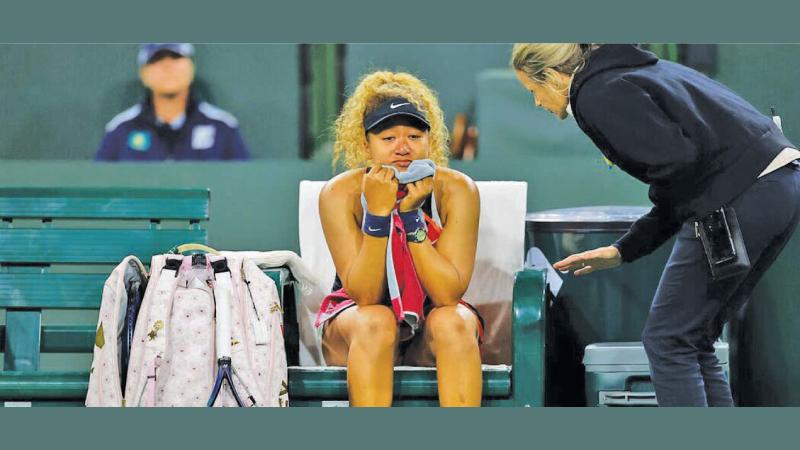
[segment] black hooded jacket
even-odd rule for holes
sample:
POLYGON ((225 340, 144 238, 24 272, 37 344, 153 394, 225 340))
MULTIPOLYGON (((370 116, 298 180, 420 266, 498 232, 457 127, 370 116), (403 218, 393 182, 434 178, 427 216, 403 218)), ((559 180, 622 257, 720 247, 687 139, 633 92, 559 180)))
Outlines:
POLYGON ((628 233, 615 243, 624 261, 628 262, 650 253, 676 233, 684 221, 725 205, 755 183, 758 176, 785 147, 794 147, 771 120, 725 86, 685 66, 660 60, 654 55, 631 45, 604 45, 591 52, 584 68, 575 74, 570 90, 570 104, 577 123, 607 158, 624 171, 650 186, 649 196, 654 205, 652 210, 633 224, 628 233))

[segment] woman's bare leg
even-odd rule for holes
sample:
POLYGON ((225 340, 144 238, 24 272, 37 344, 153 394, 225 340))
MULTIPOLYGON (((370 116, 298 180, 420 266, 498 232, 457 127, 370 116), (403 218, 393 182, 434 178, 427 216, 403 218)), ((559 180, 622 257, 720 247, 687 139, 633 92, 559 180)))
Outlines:
POLYGON ((429 314, 424 323, 422 334, 410 347, 405 359, 415 365, 432 365, 434 361, 437 368, 437 376, 440 406, 480 406, 482 391, 482 376, 480 354, 478 340, 478 321, 473 312, 463 305, 434 308, 429 314))
POLYGON ((356 306, 344 310, 326 325, 323 340, 323 352, 326 362, 330 365, 347 366, 348 389, 351 406, 391 406, 393 391, 393 369, 398 340, 398 328, 396 318, 392 310, 384 305, 371 305, 362 307, 356 306))

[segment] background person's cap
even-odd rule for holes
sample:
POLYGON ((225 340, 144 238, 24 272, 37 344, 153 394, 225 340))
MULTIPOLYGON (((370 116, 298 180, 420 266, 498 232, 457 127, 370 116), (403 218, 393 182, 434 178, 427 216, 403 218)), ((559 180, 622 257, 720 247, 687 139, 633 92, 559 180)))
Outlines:
POLYGON ((146 43, 148 44, 141 44, 137 59, 138 66, 141 67, 148 63, 157 52, 164 50, 170 51, 185 57, 191 57, 194 53, 194 48, 192 44, 188 43, 146 43))
POLYGON ((430 123, 424 114, 417 109, 415 105, 404 98, 400 97, 396 97, 385 101, 379 105, 376 109, 366 115, 364 119, 364 127, 367 132, 388 118, 401 115, 411 116, 421 121, 430 128, 430 123))

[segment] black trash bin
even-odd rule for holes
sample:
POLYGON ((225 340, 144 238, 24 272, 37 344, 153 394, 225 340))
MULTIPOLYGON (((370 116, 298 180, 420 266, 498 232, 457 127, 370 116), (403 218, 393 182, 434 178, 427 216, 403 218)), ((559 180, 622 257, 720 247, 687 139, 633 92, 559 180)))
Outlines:
MULTIPOLYGON (((584 372, 582 361, 585 346, 592 343, 640 341, 643 327, 659 280, 672 246, 671 240, 653 253, 630 264, 576 278, 571 274, 561 274, 564 282, 558 296, 551 304, 548 313, 548 339, 546 355, 546 404, 557 406, 586 406, 584 372)), ((619 206, 598 206, 561 209, 530 213, 527 216, 526 250, 533 246, 538 247, 552 264, 572 254, 611 244, 624 234, 635 220, 650 209, 645 207, 619 206)))

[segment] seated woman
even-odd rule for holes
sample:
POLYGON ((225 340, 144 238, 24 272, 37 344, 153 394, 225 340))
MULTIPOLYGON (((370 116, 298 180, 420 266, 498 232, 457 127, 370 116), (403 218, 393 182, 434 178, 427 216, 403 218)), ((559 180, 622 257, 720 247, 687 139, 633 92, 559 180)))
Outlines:
POLYGON ((322 226, 337 272, 334 293, 324 299, 316 324, 323 327, 323 354, 329 365, 347 366, 349 398, 352 406, 391 406, 394 364, 436 366, 440 406, 480 406, 482 378, 479 342, 482 335, 482 318, 461 298, 469 285, 475 259, 479 213, 479 194, 473 181, 462 173, 445 167, 448 136, 437 97, 423 82, 408 73, 378 72, 365 76, 345 104, 335 124, 334 164, 342 158, 349 170, 328 181, 320 195, 319 204, 322 226))

